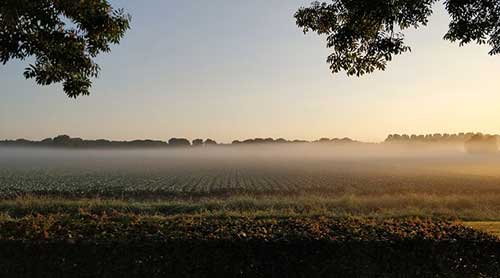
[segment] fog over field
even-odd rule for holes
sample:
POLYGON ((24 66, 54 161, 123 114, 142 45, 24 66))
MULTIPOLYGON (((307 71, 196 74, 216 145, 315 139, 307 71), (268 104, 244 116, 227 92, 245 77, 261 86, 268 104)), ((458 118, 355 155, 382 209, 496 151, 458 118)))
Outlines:
POLYGON ((344 215, 386 217, 415 216, 432 216, 456 219, 500 219, 500 156, 496 154, 473 155, 454 145, 435 145, 419 146, 376 144, 314 145, 308 144, 288 145, 223 146, 192 148, 137 149, 133 150, 9 148, 0 149, 0 205, 6 211, 14 210, 21 215, 36 210, 55 212, 88 207, 100 207, 121 211, 136 211, 147 214, 210 213, 232 213, 304 215, 314 214, 338 216, 344 215))
POLYGON ((308 169, 312 167, 327 171, 374 171, 382 170, 395 175, 401 173, 418 175, 433 172, 437 174, 454 173, 458 175, 473 175, 496 176, 500 174, 500 154, 468 154, 458 144, 441 144, 418 146, 409 145, 369 144, 355 144, 324 145, 318 144, 297 144, 242 146, 224 146, 179 148, 135 149, 84 149, 0 147, 0 166, 4 169, 12 168, 23 169, 47 169, 70 168, 86 170, 144 171, 174 168, 185 168, 192 171, 206 167, 236 168, 247 167, 280 170, 292 167, 308 169))
MULTIPOLYGON (((453 184, 453 179, 462 183, 472 180, 465 188, 472 190, 480 187, 486 181, 492 185, 491 189, 500 191, 500 155, 493 154, 475 155, 468 154, 455 145, 444 145, 419 147, 373 144, 352 144, 329 146, 299 144, 270 146, 266 145, 237 147, 233 146, 202 147, 197 148, 114 150, 97 149, 77 150, 70 149, 6 148, 0 150, 0 182, 3 190, 7 187, 18 187, 15 183, 30 180, 30 190, 37 191, 37 186, 57 184, 65 188, 85 183, 89 188, 98 189, 100 185, 104 187, 139 189, 145 186, 156 186, 164 190, 183 191, 184 186, 193 186, 187 183, 203 184, 208 194, 219 189, 229 193, 234 192, 253 192, 263 188, 273 191, 308 188, 317 187, 328 192, 355 181, 368 179, 362 187, 370 191, 377 190, 374 185, 383 178, 384 185, 405 186, 404 182, 398 179, 446 177, 448 187, 446 191, 451 193, 455 189, 464 190, 463 185, 453 184), (472 182, 478 178, 482 182, 472 182), (498 188, 495 180, 499 178, 498 188)), ((412 181, 413 191, 429 187, 428 183, 416 184, 412 181)))

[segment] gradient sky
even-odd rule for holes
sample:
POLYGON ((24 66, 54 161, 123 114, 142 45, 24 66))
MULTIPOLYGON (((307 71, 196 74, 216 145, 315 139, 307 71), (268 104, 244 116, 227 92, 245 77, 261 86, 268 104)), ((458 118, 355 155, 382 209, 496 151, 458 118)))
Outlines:
POLYGON ((124 8, 133 15, 132 28, 120 45, 113 47, 112 53, 98 57, 102 70, 100 78, 95 80, 91 96, 71 100, 65 96, 60 85, 41 87, 23 78, 22 72, 27 62, 14 61, 0 67, 0 138, 9 139, 23 138, 38 139, 63 134, 91 139, 104 138, 122 140, 151 138, 165 140, 171 137, 204 138, 209 137, 223 142, 254 137, 283 137, 291 139, 316 139, 322 137, 347 137, 368 141, 381 141, 390 133, 424 133, 474 131, 500 134, 500 57, 488 57, 488 48, 474 45, 461 48, 442 39, 447 29, 447 14, 440 7, 426 28, 407 33, 407 42, 413 49, 412 53, 396 57, 385 72, 379 72, 362 78, 348 77, 343 73, 332 76, 325 61, 328 52, 324 39, 312 34, 306 36, 296 27, 293 14, 301 6, 307 5, 311 1, 279 0, 197 0, 175 1, 153 0, 143 1, 113 0, 115 6, 124 8))

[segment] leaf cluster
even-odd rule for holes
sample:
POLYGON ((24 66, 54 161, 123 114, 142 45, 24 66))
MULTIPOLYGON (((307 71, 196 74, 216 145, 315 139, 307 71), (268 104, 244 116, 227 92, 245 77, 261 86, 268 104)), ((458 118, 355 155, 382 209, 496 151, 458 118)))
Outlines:
MULTIPOLYGON (((354 75, 359 76, 379 70, 385 70, 388 62, 396 55, 411 51, 411 47, 405 44, 404 30, 411 28, 418 28, 427 24, 437 0, 332 0, 330 3, 314 1, 309 7, 300 8, 295 15, 297 25, 306 33, 312 31, 320 35, 326 35, 327 47, 334 51, 327 58, 332 73, 344 71, 350 76, 354 75)), ((496 0, 445 0, 444 4, 450 15, 451 19, 448 32, 443 38, 463 45, 472 42, 480 44, 489 44, 492 48, 490 55, 498 54, 500 50, 500 2, 496 0)))
POLYGON ((70 97, 76 97, 80 95, 88 95, 92 84, 91 79, 97 77, 100 69, 93 59, 101 52, 110 52, 110 44, 117 44, 130 26, 130 16, 120 9, 116 10, 111 7, 107 0, 83 0, 79 1, 67 0, 0 0, 0 62, 4 64, 13 59, 19 59, 23 60, 29 57, 35 57, 35 62, 27 67, 24 72, 25 78, 34 78, 39 85, 47 85, 62 82, 65 93, 70 97))

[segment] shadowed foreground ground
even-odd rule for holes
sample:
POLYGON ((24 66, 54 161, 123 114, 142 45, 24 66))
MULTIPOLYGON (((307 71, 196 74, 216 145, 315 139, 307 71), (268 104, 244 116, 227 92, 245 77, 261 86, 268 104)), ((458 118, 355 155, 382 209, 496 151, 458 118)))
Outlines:
POLYGON ((5 277, 278 277, 497 277, 500 270, 500 244, 497 238, 457 223, 435 220, 403 219, 398 220, 310 217, 208 217, 194 216, 172 217, 127 215, 118 213, 97 215, 83 212, 77 215, 48 215, 26 216, 16 219, 3 218, 0 222, 0 268, 5 277))

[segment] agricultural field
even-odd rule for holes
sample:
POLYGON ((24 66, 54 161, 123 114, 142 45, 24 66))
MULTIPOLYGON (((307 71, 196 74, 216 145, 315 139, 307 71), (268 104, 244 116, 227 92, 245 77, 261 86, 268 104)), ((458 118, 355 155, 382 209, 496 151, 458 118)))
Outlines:
POLYGON ((458 152, 435 155, 412 154, 400 155, 388 154, 347 156, 335 155, 335 149, 328 155, 314 155, 257 152, 213 151, 200 152, 196 151, 40 151, 25 152, 4 151, 0 159, 0 207, 4 213, 19 213, 23 211, 38 210, 50 212, 76 211, 80 208, 91 209, 103 209, 165 215, 202 213, 219 214, 232 213, 255 214, 352 216, 389 217, 434 217, 452 220, 477 221, 500 221, 500 163, 500 156, 471 156, 458 152))
POLYGON ((500 270, 499 243, 500 199, 500 156, 471 156, 457 150, 414 152, 374 149, 365 154, 346 149, 315 149, 283 150, 272 149, 154 150, 100 151, 88 150, 0 150, 0 251, 0 269, 10 277, 33 277, 41 275, 88 277, 100 272, 100 277, 134 274, 146 277, 164 277, 169 274, 181 277, 237 276, 246 277, 278 277, 284 274, 290 277, 370 277, 374 272, 388 278, 404 273, 409 277, 495 277, 500 270))

